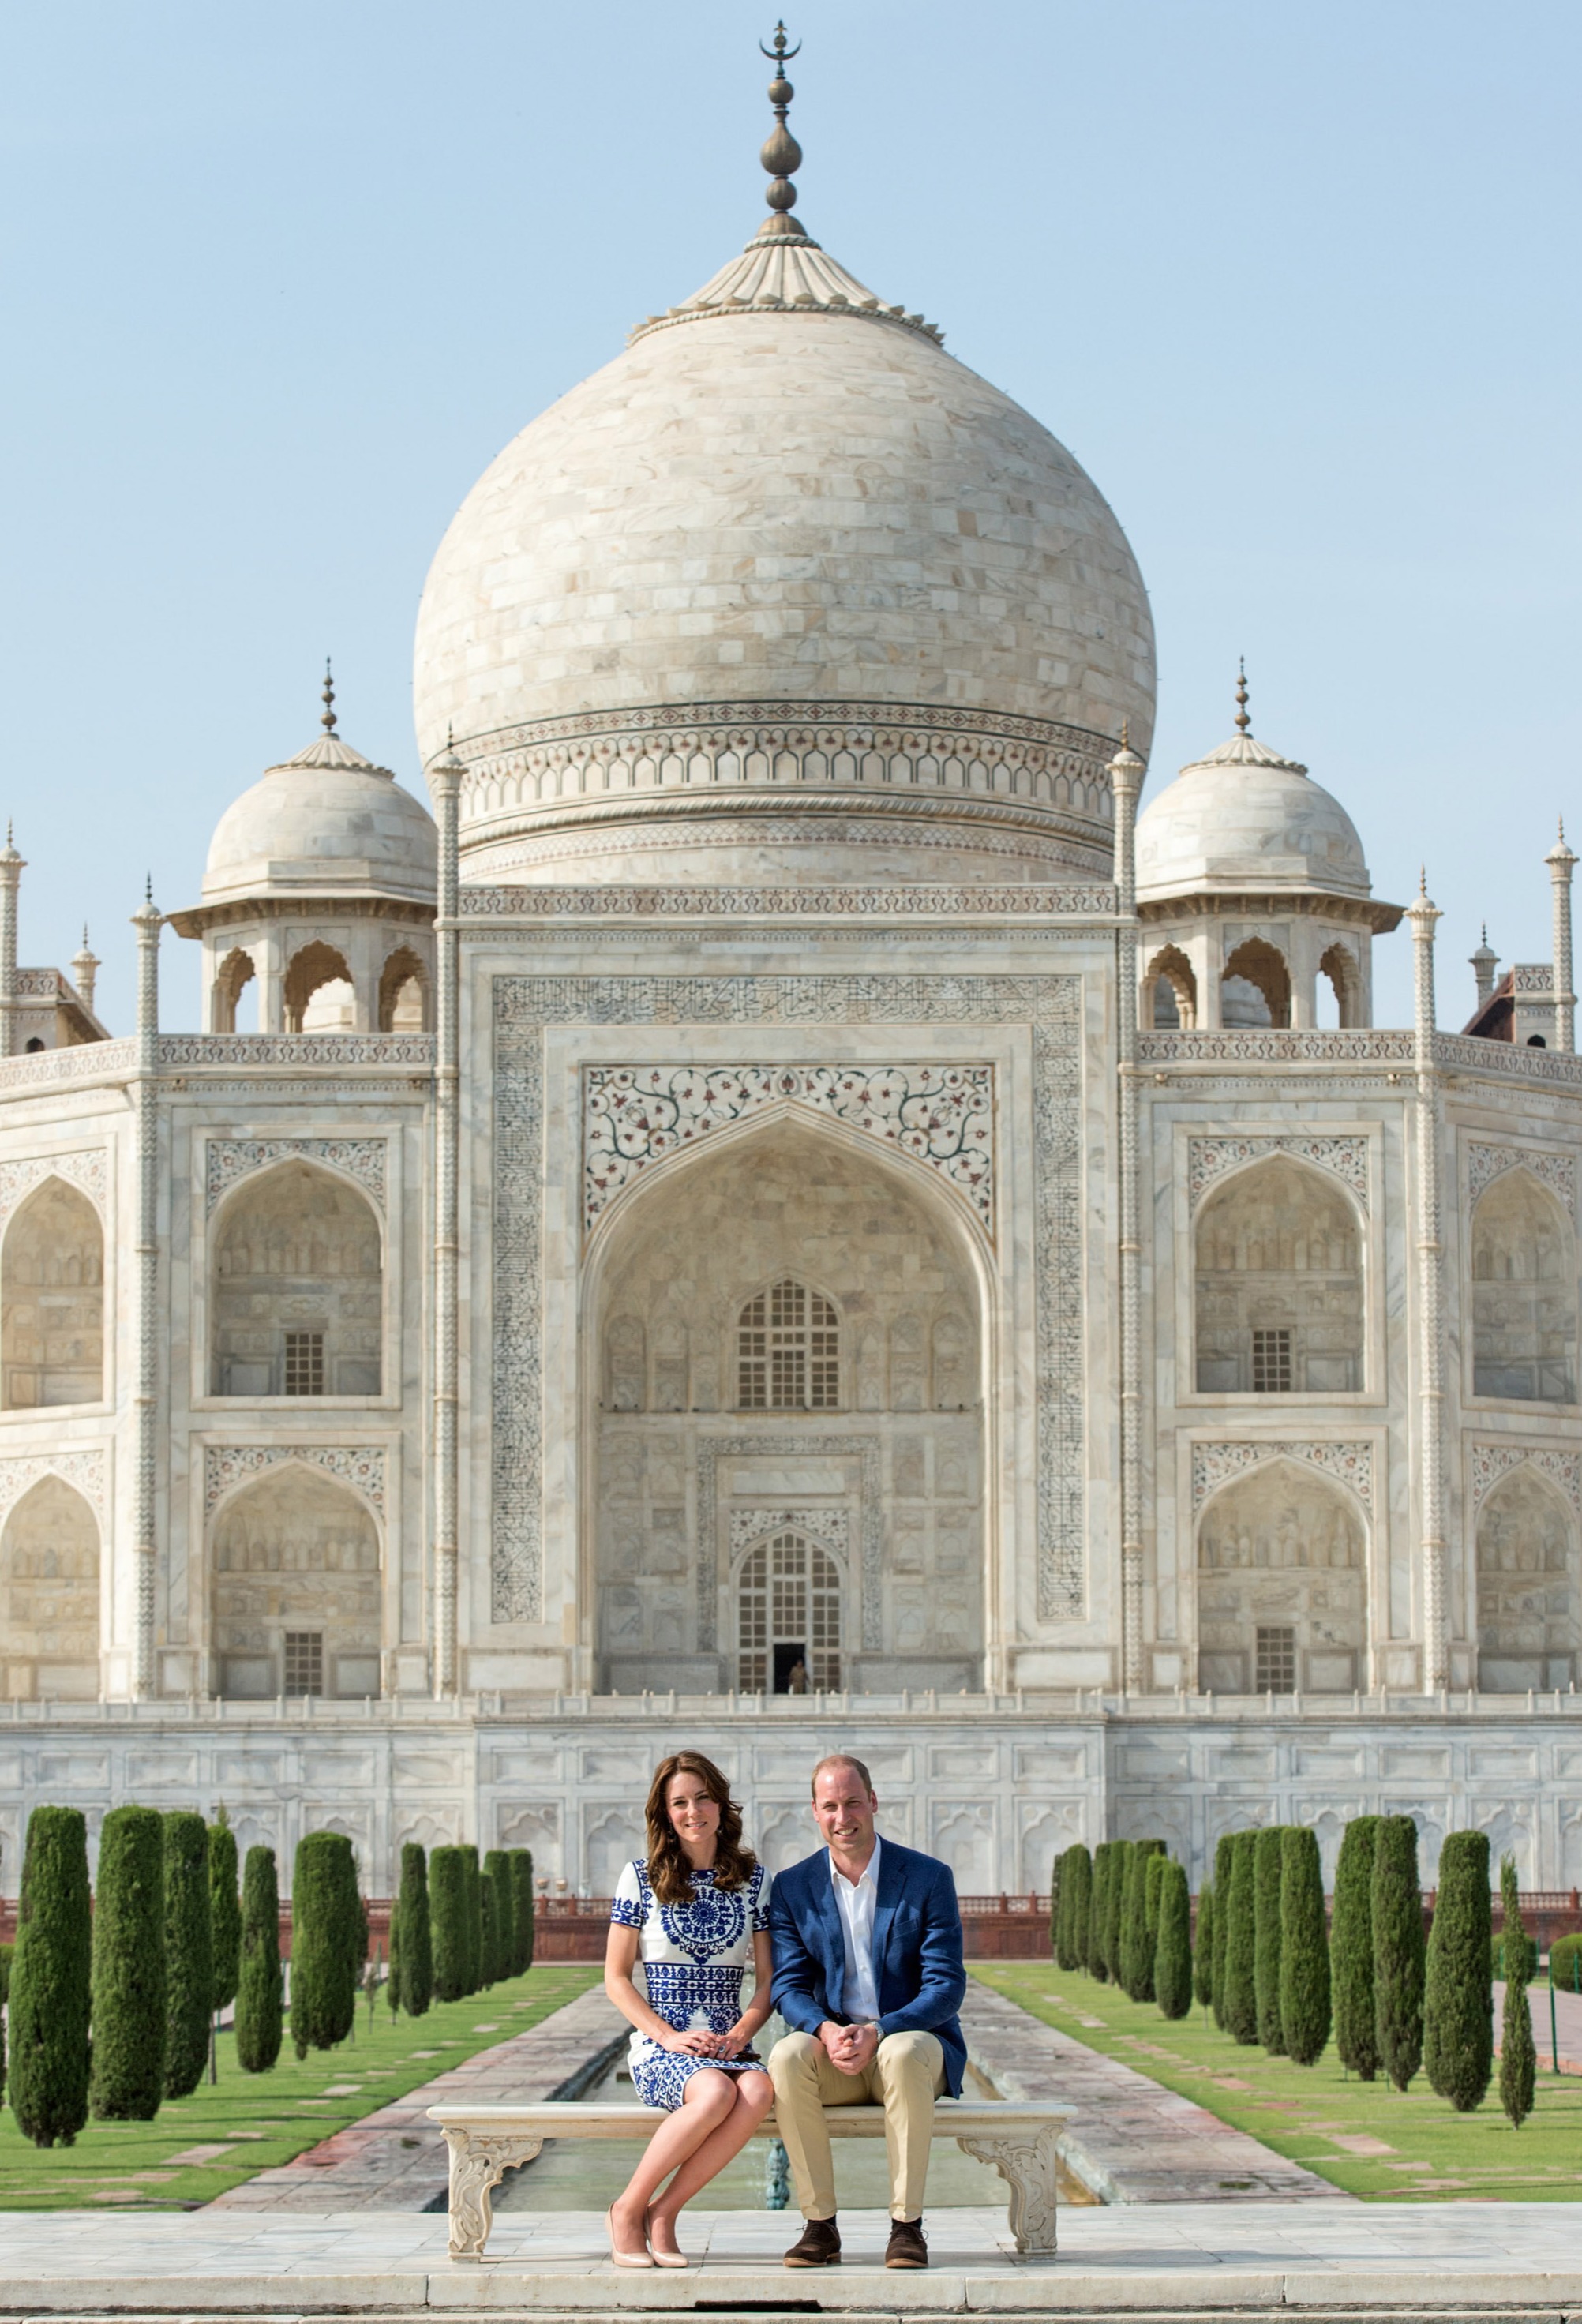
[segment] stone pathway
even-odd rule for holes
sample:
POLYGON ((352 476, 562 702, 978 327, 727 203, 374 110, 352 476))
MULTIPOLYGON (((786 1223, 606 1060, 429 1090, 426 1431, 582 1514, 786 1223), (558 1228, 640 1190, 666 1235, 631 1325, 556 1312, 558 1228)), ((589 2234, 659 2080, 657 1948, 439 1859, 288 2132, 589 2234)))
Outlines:
POLYGON ((495 2104, 576 2097, 604 2070, 605 2059, 630 2031, 599 1987, 594 1987, 520 2034, 485 2050, 299 2155, 290 2163, 263 2172, 204 2207, 204 2217, 221 2210, 340 2213, 369 2209, 413 2212, 446 2208, 448 2170, 443 2134, 426 2117, 428 2107, 450 2098, 495 2104))
POLYGON ((1353 2202, 1315 2172, 1280 2156, 1247 2134, 1230 2127, 1191 2099, 1170 2091, 1131 2067, 1101 2055, 1031 2015, 1009 1998, 973 1982, 961 2013, 971 2066, 992 2094, 1013 2099, 1062 2098, 1081 2109, 1060 2143, 1060 2152, 1072 2172, 1108 2204, 1243 2203, 1265 2200, 1353 2202))
POLYGON ((329 2309, 371 2319, 414 2310, 588 2317, 642 2310, 780 2310, 796 2299, 866 2315, 978 2313, 1069 2318, 1101 2310, 1225 2311, 1300 2308, 1325 2317, 1372 2310, 1513 2309, 1554 2319, 1582 2305, 1582 2204, 1355 2203, 1334 2198, 1326 2202, 1184 2203, 1062 2212, 1060 2254, 1035 2263, 1012 2260, 1003 2211, 946 2209, 930 2218, 933 2265, 913 2276, 883 2271, 884 2214, 845 2214, 846 2263, 810 2283, 779 2266, 786 2224, 779 2214, 690 2213, 685 2243, 696 2264, 686 2273, 614 2272, 597 2213, 517 2214, 499 2222, 482 2265, 449 2262, 445 2218, 416 2214, 252 2215, 215 2206, 182 2216, 0 2213, 0 2310, 22 2317, 299 2318, 329 2309))

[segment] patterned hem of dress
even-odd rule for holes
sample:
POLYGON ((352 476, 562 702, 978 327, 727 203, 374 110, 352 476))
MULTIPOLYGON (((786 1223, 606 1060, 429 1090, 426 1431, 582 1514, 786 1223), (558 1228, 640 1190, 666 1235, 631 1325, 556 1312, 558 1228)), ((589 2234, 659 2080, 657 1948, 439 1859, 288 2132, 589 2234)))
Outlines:
POLYGON ((765 2061, 750 2055, 733 2060, 711 2059, 681 2052, 661 2052, 655 2057, 633 2061, 631 2069, 634 2089, 644 2106, 674 2112, 684 2102, 685 2083, 698 2071, 713 2070, 738 2073, 768 2071, 765 2061))

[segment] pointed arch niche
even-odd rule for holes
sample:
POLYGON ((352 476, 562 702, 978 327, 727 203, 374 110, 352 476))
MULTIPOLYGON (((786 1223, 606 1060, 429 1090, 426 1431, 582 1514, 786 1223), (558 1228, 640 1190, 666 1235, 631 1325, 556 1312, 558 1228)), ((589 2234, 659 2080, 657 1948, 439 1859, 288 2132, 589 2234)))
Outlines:
POLYGON ((1530 1461, 1523 1461, 1493 1486, 1480 1506, 1476 1525, 1478 1683, 1481 1691, 1498 1693, 1525 1693, 1528 1690, 1567 1689, 1582 1673, 1577 1658, 1582 1643, 1582 1583, 1575 1510, 1555 1482, 1530 1461))
POLYGON ((971 1228, 930 1173, 853 1132, 787 1109, 653 1167, 613 1204, 590 1245, 583 1390, 593 1453, 584 1526, 597 1683, 621 1691, 759 1683, 759 1647, 743 1643, 734 1577, 743 1549, 790 1528, 813 1544, 851 1543, 851 1558, 839 1558, 840 1603, 823 1607, 840 1640, 841 1684, 869 1688, 979 1686, 984 1638, 984 1290, 971 1228), (774 1364, 776 1316, 808 1341, 802 1363, 774 1364), (760 1329, 766 1344, 760 1367, 747 1344, 760 1329))
POLYGON ((216 1692, 229 1699, 319 1696, 361 1698, 381 1693, 382 1562, 379 1527, 362 1496, 318 1469, 289 1461, 271 1467, 221 1501, 213 1521, 209 1546, 209 1598, 216 1692))
POLYGON ((1201 1510, 1196 1536, 1200 1690, 1234 1694, 1347 1692, 1367 1683, 1367 1547, 1365 1515, 1352 1494, 1304 1462, 1278 1455, 1246 1471, 1216 1492, 1201 1510))
POLYGON ((1365 1304, 1361 1219, 1347 1192, 1332 1174, 1282 1152, 1229 1174, 1205 1197, 1194 1225, 1195 1386, 1198 1395, 1348 1396, 1365 1388, 1365 1304))
POLYGON ((32 1190, 14 1213, 5 1229, 0 1262, 0 1405, 7 1410, 97 1402, 104 1396, 104 1232, 97 1211, 86 1194, 52 1175, 32 1190))
POLYGON ((1472 1217, 1473 1388, 1477 1397, 1573 1404, 1577 1401, 1578 1305, 1576 1238, 1565 1205, 1529 1169, 1518 1166, 1503 1171, 1479 1195, 1472 1217))
POLYGON ((4 1674, 4 1696, 10 1700, 94 1700, 99 1692, 100 1605, 100 1542, 98 1524, 87 1500, 61 1478, 46 1473, 18 1499, 0 1529, 0 1669, 4 1674))
POLYGON ((354 1397, 379 1396, 382 1376, 383 1277, 380 1221, 366 1195, 336 1173, 303 1161, 284 1160, 247 1176, 225 1201, 211 1238, 211 1394, 239 1397, 354 1397))

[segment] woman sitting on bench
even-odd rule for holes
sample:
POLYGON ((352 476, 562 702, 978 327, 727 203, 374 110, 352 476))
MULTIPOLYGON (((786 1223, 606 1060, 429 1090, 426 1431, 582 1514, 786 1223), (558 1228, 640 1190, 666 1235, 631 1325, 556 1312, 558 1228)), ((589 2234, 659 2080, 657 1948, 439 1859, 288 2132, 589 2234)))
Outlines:
POLYGON ((631 2078, 641 2102, 669 2113, 608 2218, 612 2261, 621 2267, 686 2266, 676 2240, 678 2212, 753 2137, 773 2101, 769 2076, 750 2044, 770 2013, 769 1876, 741 1842, 741 1816, 722 1773, 700 1753, 684 1751, 668 1756, 656 1771, 647 1804, 648 1858, 625 1867, 613 1901, 603 1983, 611 1999, 635 2029, 630 2047, 631 2078), (740 1993, 750 1961, 755 1978, 752 2000, 743 2010, 740 1993), (632 1979, 639 1955, 645 1971, 646 2000, 632 1979))

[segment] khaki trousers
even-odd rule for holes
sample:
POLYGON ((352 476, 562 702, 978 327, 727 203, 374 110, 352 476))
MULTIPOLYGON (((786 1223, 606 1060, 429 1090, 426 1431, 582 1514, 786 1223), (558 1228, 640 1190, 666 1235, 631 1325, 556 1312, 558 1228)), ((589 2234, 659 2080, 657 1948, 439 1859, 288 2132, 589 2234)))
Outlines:
POLYGON ((776 2093, 776 2119, 793 2173, 799 2209, 805 2218, 829 2219, 837 2209, 830 2135, 824 2119, 824 2107, 875 2101, 884 2104, 893 2218, 913 2220, 922 2216, 936 2098, 944 2088, 943 2044, 932 2033, 915 2031, 884 2036, 868 2069, 854 2076, 836 2070, 817 2037, 793 2032, 776 2043, 768 2066, 776 2093))

